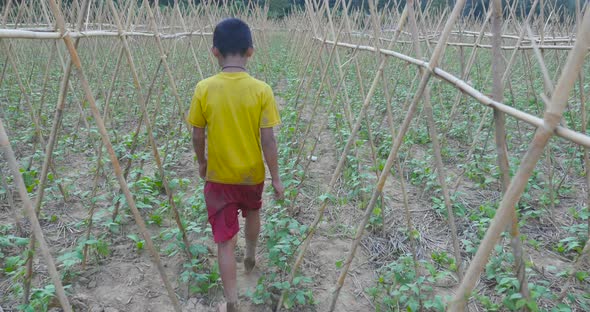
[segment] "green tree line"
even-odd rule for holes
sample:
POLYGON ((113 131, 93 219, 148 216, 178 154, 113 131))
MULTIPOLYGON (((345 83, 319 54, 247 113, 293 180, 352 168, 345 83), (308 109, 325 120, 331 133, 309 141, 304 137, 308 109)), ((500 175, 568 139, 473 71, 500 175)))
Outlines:
MULTIPOLYGON (((246 6, 250 1, 262 5, 269 5, 269 16, 275 18, 279 18, 289 14, 297 8, 303 8, 305 5, 305 0, 235 0, 227 2, 235 6, 246 6)), ((590 0, 544 0, 544 5, 548 8, 557 7, 558 11, 562 16, 575 14, 576 8, 576 1, 579 1, 581 7, 590 0)), ((467 0, 462 14, 467 15, 472 13, 476 16, 482 16, 489 6, 490 0, 467 0)), ((451 7, 455 4, 456 0, 415 0, 423 9, 427 7, 427 2, 431 2, 429 8, 434 11, 443 9, 447 7, 451 7)), ((517 1, 515 8, 518 16, 526 16, 530 11, 534 0, 502 0, 505 5, 512 4, 517 1)), ((190 2, 194 4, 199 4, 205 1, 199 0, 148 0, 153 5, 157 4, 160 6, 172 6, 177 2, 182 5, 186 5, 190 2)), ((377 5, 380 10, 386 7, 392 8, 396 6, 401 9, 405 6, 407 0, 377 0, 377 5)), ((348 9, 355 10, 359 9, 369 12, 368 0, 347 0, 348 9)), ((216 5, 221 5, 223 0, 210 0, 206 2, 216 5)), ((337 0, 329 0, 329 3, 332 7, 336 4, 337 0)), ((0 0, 0 7, 4 6, 7 0, 0 0)), ((18 3, 31 0, 13 0, 13 3, 18 3)), ((61 0, 67 3, 72 3, 76 0, 61 0)), ((539 4, 535 13, 539 14, 541 10, 539 4)), ((144 0, 136 0, 141 3, 144 0)), ((324 0, 316 0, 321 3, 324 0)))

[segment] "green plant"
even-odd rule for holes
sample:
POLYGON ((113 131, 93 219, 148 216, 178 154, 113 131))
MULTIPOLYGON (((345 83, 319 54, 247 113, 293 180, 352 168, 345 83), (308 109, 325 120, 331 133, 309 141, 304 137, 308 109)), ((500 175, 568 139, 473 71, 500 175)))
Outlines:
MULTIPOLYGON (((424 268, 430 273, 426 275, 418 275, 414 261, 412 257, 408 255, 402 255, 397 261, 387 264, 379 269, 379 276, 377 284, 367 289, 367 292, 373 300, 378 311, 404 310, 411 311, 418 311, 422 308, 431 309, 437 311, 444 311, 443 297, 434 294, 432 284, 448 275, 450 271, 437 271, 433 265, 426 261, 422 261, 418 264, 424 268)), ((438 260, 442 259, 443 255, 435 255, 438 260)))
MULTIPOLYGON (((19 305, 18 309, 22 311, 29 312, 45 311, 49 310, 50 305, 55 298, 55 288, 53 284, 49 284, 41 288, 33 288, 31 291, 30 300, 28 304, 24 305, 19 305)), ((71 285, 66 285, 63 289, 69 289, 71 285)))
POLYGON ((580 223, 578 224, 574 224, 570 226, 564 226, 563 229, 567 231, 571 236, 566 237, 562 239, 555 245, 554 250, 558 252, 563 254, 567 254, 571 256, 572 253, 577 254, 581 253, 585 245, 588 240, 588 223, 580 223))
POLYGON ((31 169, 27 170, 22 168, 20 170, 27 192, 32 193, 37 185, 38 185, 40 181, 37 177, 38 173, 35 169, 31 169))
POLYGON ((439 252, 434 251, 431 255, 432 260, 438 265, 451 271, 457 271, 457 266, 454 257, 450 256, 447 252, 443 251, 439 252))
POLYGON ((130 234, 126 236, 131 239, 134 242, 137 249, 137 251, 141 251, 143 249, 145 242, 145 240, 139 238, 139 236, 135 234, 130 234))
POLYGON ((202 261, 193 258, 191 261, 183 264, 183 271, 180 276, 180 281, 189 284, 189 289, 191 293, 206 294, 211 290, 219 287, 221 280, 218 264, 213 265, 211 268, 207 269, 202 261))
POLYGON ((262 233, 266 240, 266 246, 268 250, 268 270, 267 277, 259 279, 257 287, 254 292, 247 293, 255 304, 266 304, 271 303, 273 299, 283 291, 288 291, 283 302, 285 308, 289 309, 299 305, 314 304, 313 293, 304 287, 312 282, 311 278, 303 276, 296 276, 291 284, 284 280, 286 272, 290 272, 290 266, 291 260, 296 249, 301 242, 301 237, 305 234, 307 227, 301 224, 295 219, 288 217, 286 209, 279 206, 275 206, 266 221, 262 229, 262 233))
MULTIPOLYGON (((448 214, 444 200, 444 197, 433 196, 431 199, 433 203, 433 209, 439 214, 448 218, 448 214)), ((450 199, 452 204, 452 210, 456 216, 464 216, 467 211, 465 207, 461 202, 457 200, 458 198, 457 194, 453 194, 450 199)), ((437 191, 436 194, 441 193, 437 191)))

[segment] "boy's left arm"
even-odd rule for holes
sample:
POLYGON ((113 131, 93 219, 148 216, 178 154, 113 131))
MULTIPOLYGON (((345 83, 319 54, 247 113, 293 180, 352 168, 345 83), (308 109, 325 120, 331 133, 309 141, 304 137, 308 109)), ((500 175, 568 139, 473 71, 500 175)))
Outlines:
POLYGON ((278 157, 277 144, 273 128, 281 123, 274 95, 269 85, 265 91, 265 92, 265 97, 262 104, 262 109, 260 121, 260 127, 261 143, 264 156, 272 178, 272 184, 275 191, 275 198, 279 200, 284 199, 284 188, 279 174, 278 163, 278 157))
POLYGON ((272 185, 275 191, 275 197, 278 201, 284 199, 284 187, 280 178, 278 164, 278 157, 277 144, 276 139, 274 135, 274 131, 272 127, 268 128, 260 128, 261 138, 261 142, 264 158, 265 159, 271 175, 272 181, 272 185))
POLYGON ((199 167, 199 174, 202 179, 206 179, 207 165, 207 160, 205 154, 205 144, 206 140, 205 133, 205 128, 193 127, 192 140, 193 147, 196 155, 199 167))

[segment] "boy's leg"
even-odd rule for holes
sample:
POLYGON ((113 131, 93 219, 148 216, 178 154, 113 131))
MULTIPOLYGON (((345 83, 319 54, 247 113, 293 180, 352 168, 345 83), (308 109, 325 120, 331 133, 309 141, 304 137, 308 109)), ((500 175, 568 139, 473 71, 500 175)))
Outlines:
POLYGON ((249 210, 246 216, 245 227, 246 251, 244 260, 245 268, 246 272, 250 272, 253 268, 255 264, 255 259, 256 247, 259 234, 260 230, 260 210, 249 210))
POLYGON ((229 204, 234 200, 231 198, 232 190, 231 186, 215 183, 207 182, 204 189, 204 194, 208 212, 208 218, 211 225, 213 234, 218 250, 218 260, 220 273, 224 290, 224 294, 227 302, 220 305, 219 310, 223 312, 236 312, 238 299, 237 284, 235 252, 234 252, 237 239, 237 234, 239 230, 238 217, 238 205, 229 204))
POLYGON ((224 294, 228 303, 227 310, 229 312, 233 310, 230 306, 236 305, 238 300, 236 266, 235 254, 234 253, 237 237, 235 235, 232 239, 217 244, 218 248, 218 263, 224 289, 224 294))

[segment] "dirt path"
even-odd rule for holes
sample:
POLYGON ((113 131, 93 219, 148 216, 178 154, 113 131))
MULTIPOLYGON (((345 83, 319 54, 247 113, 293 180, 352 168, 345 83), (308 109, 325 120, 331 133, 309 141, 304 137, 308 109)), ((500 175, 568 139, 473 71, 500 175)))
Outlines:
MULTIPOLYGON (((330 205, 311 243, 302 266, 302 273, 307 276, 312 276, 315 283, 313 289, 317 305, 314 310, 319 311, 327 311, 331 302, 332 292, 341 270, 335 264, 345 258, 349 250, 356 223, 361 215, 360 210, 349 204, 342 204, 337 206, 330 205)), ((303 188, 298 200, 299 213, 296 219, 305 224, 310 224, 313 219, 321 203, 318 198, 327 192, 330 180, 336 168, 340 155, 338 151, 333 130, 329 129, 327 123, 320 129, 321 120, 330 118, 329 113, 325 111, 325 107, 319 107, 312 119, 312 108, 309 102, 303 111, 302 125, 312 124, 308 145, 313 144, 313 140, 319 135, 319 142, 313 155, 304 155, 305 160, 314 155, 315 161, 311 162, 303 188)), ((336 311, 373 311, 374 309, 364 291, 375 279, 374 272, 367 263, 367 258, 362 248, 357 250, 357 254, 352 264, 349 274, 341 291, 336 311)))

